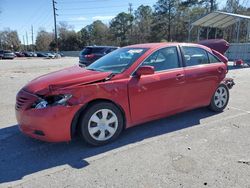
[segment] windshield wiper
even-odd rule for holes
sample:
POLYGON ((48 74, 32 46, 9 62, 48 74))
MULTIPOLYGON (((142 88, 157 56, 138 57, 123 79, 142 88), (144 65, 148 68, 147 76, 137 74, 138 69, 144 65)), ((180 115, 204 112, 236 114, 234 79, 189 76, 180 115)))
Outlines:
POLYGON ((87 68, 85 69, 93 71, 104 72, 102 71, 97 69, 91 68, 87 68))
POLYGON ((106 77, 105 80, 106 81, 107 81, 113 78, 117 73, 112 73, 106 77))

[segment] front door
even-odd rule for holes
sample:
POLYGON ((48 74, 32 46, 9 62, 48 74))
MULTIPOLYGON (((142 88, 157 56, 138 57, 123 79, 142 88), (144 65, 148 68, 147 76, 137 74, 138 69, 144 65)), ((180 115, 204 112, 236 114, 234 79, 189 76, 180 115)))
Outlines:
POLYGON ((135 76, 131 77, 131 79, 128 84, 129 98, 131 115, 133 123, 138 123, 146 121, 170 113, 177 111, 179 111, 183 104, 183 91, 185 84, 185 78, 184 71, 180 64, 178 53, 176 47, 168 47, 159 50, 155 52, 144 61, 140 66, 149 65, 155 67, 155 73, 151 75, 146 75, 139 77, 135 76))

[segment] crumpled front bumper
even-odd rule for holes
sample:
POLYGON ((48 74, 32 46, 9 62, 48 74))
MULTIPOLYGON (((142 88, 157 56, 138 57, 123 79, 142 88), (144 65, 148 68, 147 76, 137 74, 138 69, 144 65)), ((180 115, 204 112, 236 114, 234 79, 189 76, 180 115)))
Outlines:
POLYGON ((75 107, 55 106, 57 107, 51 107, 43 109, 32 109, 21 111, 16 111, 16 117, 20 130, 25 134, 33 138, 45 141, 52 142, 56 142, 71 141, 71 126, 72 120, 74 116, 78 109, 75 107))
POLYGON ((79 105, 69 106, 58 106, 48 107, 43 109, 39 109, 31 108, 31 104, 36 100, 37 96, 21 89, 17 96, 16 108, 15 109, 16 117, 20 130, 25 134, 33 138, 45 141, 51 142, 55 142, 70 141, 71 139, 71 124, 74 117, 80 107, 79 105))

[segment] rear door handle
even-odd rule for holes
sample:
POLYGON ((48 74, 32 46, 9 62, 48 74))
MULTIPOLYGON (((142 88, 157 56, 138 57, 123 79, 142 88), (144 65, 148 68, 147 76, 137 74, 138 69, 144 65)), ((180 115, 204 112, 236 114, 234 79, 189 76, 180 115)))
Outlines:
POLYGON ((217 69, 218 73, 223 73, 224 72, 224 68, 220 67, 217 69))
POLYGON ((184 78, 184 74, 177 74, 176 76, 176 80, 182 80, 184 78))

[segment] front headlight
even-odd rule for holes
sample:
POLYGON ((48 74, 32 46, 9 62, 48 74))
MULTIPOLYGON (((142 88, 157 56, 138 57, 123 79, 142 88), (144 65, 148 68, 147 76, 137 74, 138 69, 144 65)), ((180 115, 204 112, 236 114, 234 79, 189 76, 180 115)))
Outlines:
POLYGON ((50 96, 43 98, 42 98, 31 106, 36 109, 41 109, 46 108, 52 106, 62 105, 66 105, 68 100, 73 96, 70 94, 64 94, 60 95, 50 96))

